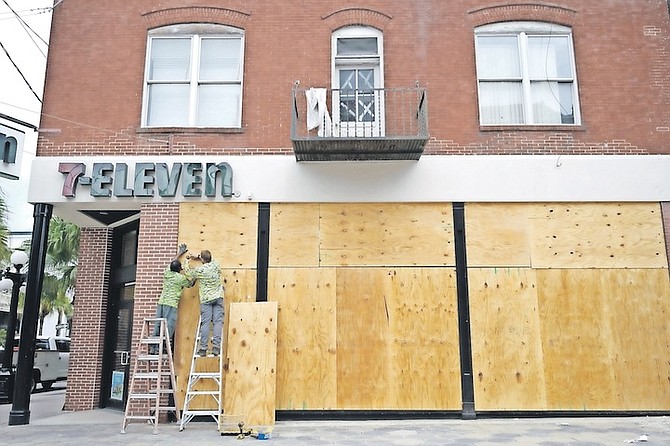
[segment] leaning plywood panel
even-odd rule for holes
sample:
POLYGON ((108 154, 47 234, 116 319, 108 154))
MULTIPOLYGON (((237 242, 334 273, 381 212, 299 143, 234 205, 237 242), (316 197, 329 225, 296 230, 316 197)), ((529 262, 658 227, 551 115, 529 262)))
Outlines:
POLYGON ((277 408, 290 410, 337 409, 337 342, 336 279, 335 268, 270 268, 268 280, 268 300, 278 302, 277 385, 277 408))
POLYGON ((460 407, 460 384, 454 271, 450 269, 412 268, 338 268, 337 273, 337 392, 339 409, 399 410, 404 409, 456 409, 460 407))
POLYGON ((270 220, 270 248, 269 267, 275 267, 317 267, 319 263, 319 204, 295 204, 272 204, 270 220))
POLYGON ((532 259, 532 267, 537 268, 668 268, 662 218, 658 203, 555 203, 532 205, 531 215, 532 259))
POLYGON ((468 269, 475 397, 478 410, 546 410, 546 401, 543 358, 535 272, 530 269, 504 268, 468 269))
POLYGON ((248 428, 260 426, 265 427, 275 425, 276 368, 277 321, 277 302, 255 302, 253 303, 231 303, 228 333, 228 370, 226 374, 226 380, 224 400, 224 415, 231 417, 241 417, 248 428))
POLYGON ((224 268, 256 268, 257 240, 258 205, 254 203, 181 203, 180 208, 180 242, 187 244, 191 253, 197 254, 204 249, 211 251, 213 257, 224 268))
POLYGON ((468 266, 473 267, 489 266, 496 267, 530 267, 530 228, 528 220, 529 206, 523 203, 468 203, 465 208, 467 254, 468 266))
POLYGON ((451 205, 443 203, 403 204, 399 203, 375 203, 339 204, 322 204, 320 208, 320 266, 435 266, 454 265, 453 232, 453 219, 451 205))
MULTIPOLYGON (((545 367, 547 410, 608 410, 617 407, 617 396, 614 370, 612 366, 613 357, 618 353, 612 336, 613 331, 610 304, 613 294, 620 292, 611 288, 609 275, 600 270, 547 269, 536 271, 538 290, 538 302, 545 367)), ((628 333, 633 337, 637 333, 628 333)))

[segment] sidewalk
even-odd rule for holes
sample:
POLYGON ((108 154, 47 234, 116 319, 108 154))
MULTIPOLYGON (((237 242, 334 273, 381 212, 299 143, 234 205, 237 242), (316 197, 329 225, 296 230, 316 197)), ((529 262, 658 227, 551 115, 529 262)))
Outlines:
MULTIPOLYGON (((639 443, 645 445, 670 446, 670 417, 626 417, 622 418, 556 418, 522 419, 433 420, 338 421, 283 421, 277 423, 270 437, 264 444, 301 446, 336 445, 348 446, 363 445, 405 446, 418 445, 533 445, 556 446, 560 445, 609 446, 639 443)), ((110 445, 237 445, 262 441, 251 437, 240 440, 235 436, 221 436, 214 422, 190 422, 181 433, 176 423, 160 424, 156 435, 151 425, 137 422, 129 424, 125 434, 120 434, 124 413, 108 409, 77 412, 70 412, 31 421, 27 426, 8 426, 6 420, 0 420, 0 443, 16 446, 51 445, 101 446, 110 445)))

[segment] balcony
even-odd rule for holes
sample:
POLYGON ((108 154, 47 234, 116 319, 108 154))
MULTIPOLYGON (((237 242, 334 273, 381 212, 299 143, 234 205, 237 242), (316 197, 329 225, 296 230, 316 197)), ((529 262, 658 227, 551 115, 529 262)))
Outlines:
POLYGON ((423 152, 428 139, 427 91, 419 86, 412 88, 392 88, 357 90, 343 90, 320 88, 305 89, 297 88, 293 89, 291 137, 297 161, 344 161, 367 160, 418 160, 423 152), (332 104, 338 104, 334 110, 332 104))

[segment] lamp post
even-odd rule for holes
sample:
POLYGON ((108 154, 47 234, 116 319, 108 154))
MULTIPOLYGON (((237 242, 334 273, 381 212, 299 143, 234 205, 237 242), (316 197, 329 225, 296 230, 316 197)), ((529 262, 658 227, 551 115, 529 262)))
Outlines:
POLYGON ((11 290, 11 296, 5 343, 4 353, 2 359, 2 365, 0 368, 0 403, 5 403, 12 402, 14 383, 13 352, 17 318, 18 308, 19 293, 25 279, 25 274, 21 274, 21 270, 28 261, 28 255, 23 251, 16 250, 11 254, 10 261, 16 271, 12 272, 9 266, 1 273, 4 277, 0 282, 0 290, 5 291, 11 290))
POLYGON ((39 305, 43 282, 48 238, 49 224, 52 215, 53 205, 44 203, 35 203, 33 215, 34 220, 29 261, 30 268, 26 275, 26 295, 20 334, 20 343, 19 347, 12 405, 9 415, 8 425, 22 425, 29 424, 30 416, 30 399, 32 384, 32 372, 34 364, 35 341, 39 312, 39 305))

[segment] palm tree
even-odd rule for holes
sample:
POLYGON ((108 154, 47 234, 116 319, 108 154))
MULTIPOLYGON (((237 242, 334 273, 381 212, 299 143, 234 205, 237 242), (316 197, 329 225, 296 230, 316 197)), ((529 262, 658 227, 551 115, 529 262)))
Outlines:
POLYGON ((50 223, 48 240, 47 245, 47 259, 50 266, 57 270, 62 281, 62 286, 66 294, 70 292, 74 289, 76 276, 79 246, 79 240, 80 232, 79 228, 75 225, 57 217, 53 217, 50 223))
POLYGON ((41 312, 48 314, 55 310, 59 315, 59 323, 65 315, 69 320, 73 311, 74 292, 77 272, 80 229, 77 226, 55 216, 50 223, 47 247, 47 265, 56 281, 49 288, 49 294, 45 293, 47 277, 45 275, 45 284, 43 285, 42 308, 41 312))
POLYGON ((63 315, 69 318, 72 314, 72 305, 61 284, 61 278, 47 272, 44 277, 42 292, 39 311, 39 334, 43 334, 44 319, 55 311, 59 312, 59 323, 63 315))
POLYGON ((9 235, 9 230, 7 226, 7 216, 8 212, 5 199, 4 194, 0 188, 0 259, 7 261, 10 255, 10 249, 8 245, 9 235))
MULTIPOLYGON (((50 223, 47 245, 45 271, 40 302, 39 319, 40 334, 42 329, 45 317, 55 311, 59 314, 59 323, 65 315, 69 320, 73 311, 74 287, 76 279, 80 228, 57 217, 53 217, 50 223)), ((30 242, 28 239, 21 247, 30 252, 30 242)), ((19 307, 23 306, 20 299, 19 307)))

